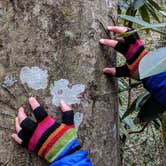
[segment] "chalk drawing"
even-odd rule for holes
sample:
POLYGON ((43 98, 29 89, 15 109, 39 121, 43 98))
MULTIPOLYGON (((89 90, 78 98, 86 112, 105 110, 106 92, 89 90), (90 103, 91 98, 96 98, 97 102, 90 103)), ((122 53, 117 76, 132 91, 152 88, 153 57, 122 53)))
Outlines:
POLYGON ((4 82, 3 82, 5 86, 10 87, 14 85, 17 81, 16 77, 13 75, 9 75, 4 78, 4 82))
POLYGON ((83 120, 83 113, 77 112, 74 114, 74 122, 76 130, 77 132, 79 128, 79 127, 83 120))
POLYGON ((81 84, 77 84, 70 87, 69 86, 69 81, 65 79, 60 79, 62 80, 54 81, 55 82, 51 85, 50 92, 52 96, 52 103, 57 106, 59 106, 60 101, 61 99, 65 101, 65 103, 69 105, 73 104, 80 103, 80 97, 79 99, 80 94, 84 92, 85 90, 85 85, 81 84))
POLYGON ((32 68, 27 67, 23 67, 21 70, 20 75, 20 79, 23 84, 27 83, 25 84, 29 85, 27 86, 35 90, 44 89, 47 87, 48 83, 48 74, 47 70, 42 69, 38 67, 30 67, 32 68))

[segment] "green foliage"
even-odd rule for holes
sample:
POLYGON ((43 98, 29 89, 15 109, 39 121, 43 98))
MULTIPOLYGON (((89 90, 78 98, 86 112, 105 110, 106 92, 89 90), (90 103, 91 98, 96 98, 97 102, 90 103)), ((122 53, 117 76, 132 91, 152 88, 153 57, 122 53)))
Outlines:
MULTIPOLYGON (((142 27, 135 31, 147 30, 145 29, 150 29, 156 32, 166 35, 166 32, 163 31, 157 28, 159 28, 166 27, 166 23, 155 24, 151 24, 135 17, 127 15, 119 15, 119 17, 123 19, 137 24, 141 26, 142 27)), ((134 33, 134 31, 133 31, 129 33, 126 33, 118 35, 120 37, 122 37, 130 35, 132 33, 134 33)))
POLYGON ((159 11, 159 13, 163 15, 165 18, 166 16, 166 12, 162 11, 159 11))
POLYGON ((150 17, 147 9, 145 5, 144 5, 139 8, 139 12, 144 21, 150 23, 150 17))
POLYGON ((124 25, 132 26, 133 23, 137 23, 137 24, 141 25, 141 29, 146 29, 147 33, 149 30, 153 30, 159 33, 166 34, 166 33, 160 30, 156 29, 156 27, 152 26, 151 26, 152 18, 158 22, 159 24, 161 21, 159 15, 166 16, 166 14, 157 3, 153 0, 135 0, 131 1, 125 0, 119 0, 118 5, 118 13, 120 16, 120 18, 122 18, 126 20, 124 23, 124 25), (137 14, 141 17, 142 20, 138 20, 138 18, 135 18, 137 14), (124 11, 126 12, 123 12, 124 11))
POLYGON ((124 119, 135 111, 137 111, 137 112, 141 110, 141 108, 143 105, 147 100, 150 96, 149 92, 146 92, 144 93, 139 96, 133 101, 131 105, 127 110, 122 117, 122 119, 124 119))

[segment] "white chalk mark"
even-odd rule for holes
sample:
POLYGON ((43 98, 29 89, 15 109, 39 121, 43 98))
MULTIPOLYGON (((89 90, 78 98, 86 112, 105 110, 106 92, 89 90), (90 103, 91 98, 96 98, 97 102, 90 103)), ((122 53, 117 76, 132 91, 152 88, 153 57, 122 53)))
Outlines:
POLYGON ((30 67, 32 68, 27 67, 23 67, 21 70, 20 75, 20 79, 23 84, 27 83, 25 84, 29 85, 27 86, 35 90, 44 89, 47 87, 48 81, 48 74, 47 70, 42 69, 38 67, 30 67))
POLYGON ((85 85, 81 84, 79 84, 73 85, 70 89, 68 85, 69 85, 69 81, 64 79, 60 79, 62 80, 54 81, 54 85, 53 83, 50 89, 50 92, 52 96, 52 103, 57 106, 59 106, 60 101, 61 99, 65 101, 67 105, 68 104, 70 105, 73 104, 80 103, 80 100, 79 95, 85 91, 85 85))
POLYGON ((84 117, 83 113, 77 112, 74 114, 74 122, 76 130, 77 131, 78 131, 79 127, 83 120, 83 115, 84 117))
POLYGON ((9 75, 5 77, 4 80, 4 85, 8 87, 10 87, 14 85, 17 81, 16 77, 12 75, 9 75))

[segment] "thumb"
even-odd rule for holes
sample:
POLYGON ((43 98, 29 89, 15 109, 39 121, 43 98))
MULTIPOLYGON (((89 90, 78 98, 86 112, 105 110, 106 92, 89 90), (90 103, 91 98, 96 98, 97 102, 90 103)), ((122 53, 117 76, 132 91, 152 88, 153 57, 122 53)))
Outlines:
POLYGON ((60 102, 60 107, 63 112, 70 111, 73 109, 62 100, 60 102))
POLYGON ((109 75, 115 76, 116 70, 116 68, 104 68, 103 71, 104 73, 111 74, 109 75))

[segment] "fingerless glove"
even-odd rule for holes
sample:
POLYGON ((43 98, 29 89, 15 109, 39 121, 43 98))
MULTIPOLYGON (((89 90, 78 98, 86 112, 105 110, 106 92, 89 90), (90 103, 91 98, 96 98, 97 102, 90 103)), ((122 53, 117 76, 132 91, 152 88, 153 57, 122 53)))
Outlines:
POLYGON ((66 165, 64 166, 71 165, 75 165, 82 166, 77 163, 82 162, 87 166, 91 166, 91 162, 90 161, 87 157, 87 152, 82 150, 83 151, 77 151, 81 148, 79 144, 74 124, 73 119, 74 119, 74 115, 73 111, 70 111, 62 112, 62 123, 60 124, 57 122, 50 116, 46 112, 43 107, 39 106, 33 112, 37 122, 35 122, 29 118, 25 118, 20 125, 22 129, 21 130, 18 134, 19 138, 23 139, 22 146, 23 146, 29 149, 28 150, 37 152, 39 156, 46 159, 52 166, 61 163, 61 166, 66 165))
MULTIPOLYGON (((126 64, 120 67, 116 67, 116 71, 115 76, 118 77, 135 77, 132 75, 136 75, 136 79, 139 79, 138 72, 138 66, 140 61, 148 52, 144 47, 143 42, 141 41, 139 36, 137 32, 136 32, 126 37, 124 37, 124 41, 119 41, 115 47, 116 50, 123 54, 126 59, 126 64)), ((132 31, 134 29, 131 29, 126 32, 132 31)))

